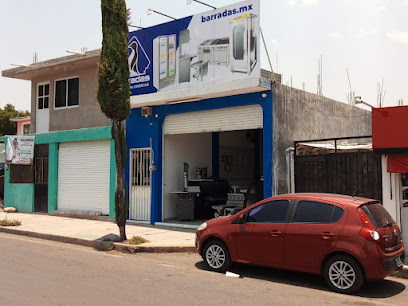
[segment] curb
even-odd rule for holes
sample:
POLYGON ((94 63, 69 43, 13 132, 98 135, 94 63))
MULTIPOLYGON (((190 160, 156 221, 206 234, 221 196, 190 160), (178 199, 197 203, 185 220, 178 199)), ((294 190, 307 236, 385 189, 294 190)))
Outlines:
POLYGON ((167 246, 153 245, 149 246, 137 245, 131 245, 123 243, 116 243, 108 241, 93 240, 89 240, 49 234, 45 234, 33 232, 0 227, 0 232, 11 234, 24 236, 41 239, 61 242, 85 246, 92 247, 98 250, 103 251, 115 250, 122 253, 129 253, 129 254, 145 252, 146 253, 195 253, 195 246, 167 246))
POLYGON ((11 234, 24 236, 42 239, 67 243, 79 245, 92 247, 98 250, 107 251, 112 249, 112 242, 93 240, 89 240, 69 237, 57 235, 39 233, 27 231, 10 229, 8 228, 0 227, 0 232, 11 234))
POLYGON ((123 253, 131 253, 129 254, 145 252, 150 253, 194 253, 196 252, 195 247, 191 246, 167 246, 153 245, 149 246, 137 245, 131 245, 123 243, 113 243, 114 247, 114 250, 116 250, 123 253))

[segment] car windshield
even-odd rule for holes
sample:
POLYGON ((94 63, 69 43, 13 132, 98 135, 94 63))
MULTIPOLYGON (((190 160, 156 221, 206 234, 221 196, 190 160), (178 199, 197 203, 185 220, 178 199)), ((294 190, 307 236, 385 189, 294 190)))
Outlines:
POLYGON ((396 223, 395 222, 385 208, 379 203, 375 203, 371 204, 363 205, 361 208, 376 228, 381 228, 389 226, 391 226, 396 223))

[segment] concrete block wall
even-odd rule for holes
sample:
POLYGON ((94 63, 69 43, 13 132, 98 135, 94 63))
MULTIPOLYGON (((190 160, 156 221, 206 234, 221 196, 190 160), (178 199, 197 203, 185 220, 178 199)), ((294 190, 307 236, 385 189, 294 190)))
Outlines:
POLYGON ((288 193, 287 174, 286 149, 294 146, 295 141, 311 140, 331 138, 362 136, 366 136, 371 135, 371 111, 369 111, 321 96, 276 83, 272 85, 273 101, 273 141, 274 145, 273 152, 274 178, 273 185, 274 195, 288 193))

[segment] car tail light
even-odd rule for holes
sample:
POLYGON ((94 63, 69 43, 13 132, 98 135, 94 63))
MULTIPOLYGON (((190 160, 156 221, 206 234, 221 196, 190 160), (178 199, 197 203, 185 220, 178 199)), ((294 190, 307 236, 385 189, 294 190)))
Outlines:
POLYGON ((374 241, 378 241, 380 239, 380 235, 379 234, 376 230, 373 224, 365 213, 359 208, 358 207, 358 212, 361 220, 363 224, 363 227, 359 235, 368 240, 374 241))

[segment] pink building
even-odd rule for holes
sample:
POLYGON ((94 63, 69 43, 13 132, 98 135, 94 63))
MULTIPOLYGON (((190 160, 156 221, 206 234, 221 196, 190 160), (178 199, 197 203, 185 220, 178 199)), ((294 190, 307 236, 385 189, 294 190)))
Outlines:
POLYGON ((17 135, 25 135, 30 133, 31 120, 31 116, 26 116, 28 117, 19 117, 10 119, 10 121, 17 122, 17 135))

